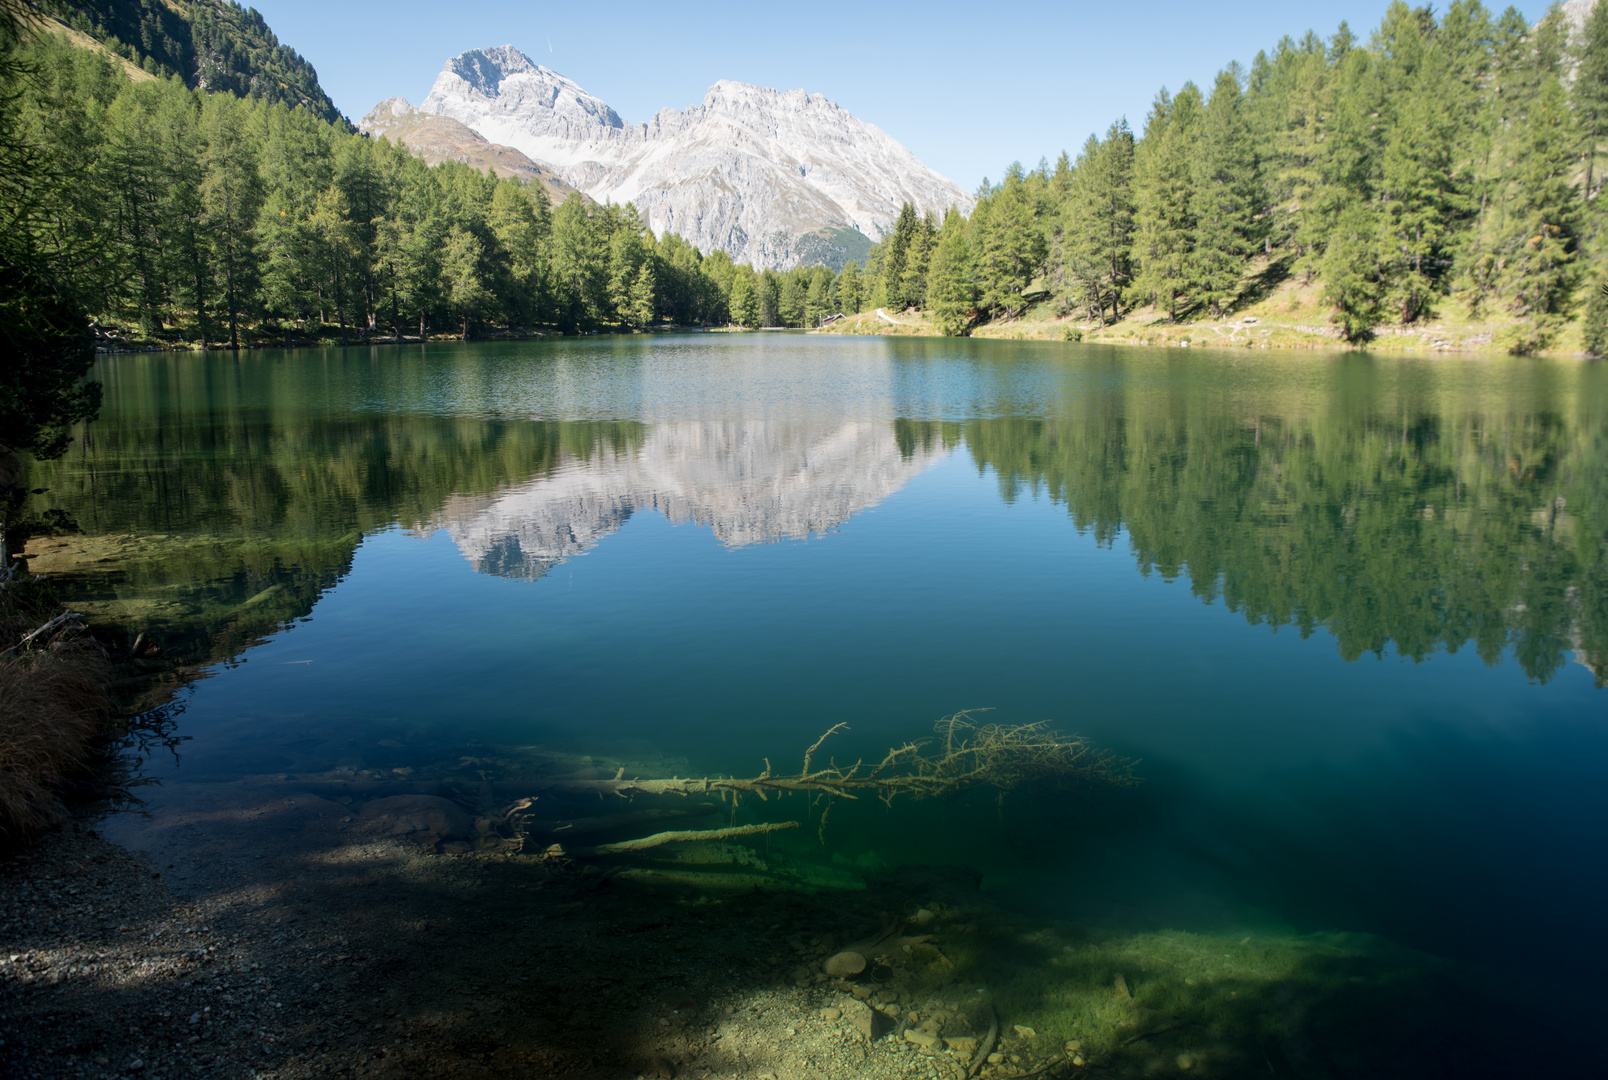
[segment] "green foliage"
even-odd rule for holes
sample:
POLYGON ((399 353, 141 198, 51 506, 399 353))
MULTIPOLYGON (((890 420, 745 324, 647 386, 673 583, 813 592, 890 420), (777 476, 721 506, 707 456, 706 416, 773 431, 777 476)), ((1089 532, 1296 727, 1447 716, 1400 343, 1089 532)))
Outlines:
POLYGON ((431 168, 384 140, 370 140, 268 96, 197 92, 178 80, 133 82, 104 57, 41 34, 22 53, 34 73, 8 102, 14 138, 5 141, 21 172, 49 180, 50 199, 21 204, 0 193, 0 210, 20 224, 12 233, 57 261, 51 276, 69 282, 79 303, 104 321, 156 338, 238 346, 325 336, 330 325, 342 340, 379 333, 425 337, 437 327, 467 338, 485 327, 553 325, 568 331, 643 328, 664 316, 688 324, 727 319, 730 259, 708 259, 677 236, 652 237, 633 206, 599 206, 577 195, 554 211, 540 187, 496 178, 453 163, 431 168))
POLYGON ((1354 203, 1340 213, 1329 239, 1322 265, 1322 275, 1325 296, 1334 307, 1336 321, 1347 341, 1360 342, 1369 339, 1379 322, 1382 288, 1377 221, 1367 207, 1359 203, 1354 203))
POLYGON ((82 309, 38 261, 3 251, 0 255, 0 340, 4 346, 7 361, 0 368, 0 454, 26 452, 42 460, 57 457, 66 450, 73 424, 94 417, 101 399, 101 384, 83 381, 94 359, 94 344, 82 309))
POLYGON ((1599 282, 1592 292, 1586 308, 1582 329, 1582 347, 1588 355, 1600 358, 1608 354, 1608 283, 1599 282))
POLYGON ((161 0, 118 0, 114 4, 91 1, 60 4, 65 22, 107 45, 112 51, 162 77, 178 75, 189 87, 304 108, 323 121, 345 125, 344 120, 318 83, 315 69, 295 51, 281 44, 258 11, 227 0, 196 0, 180 5, 161 0))
MULTIPOLYGON (((1445 297, 1456 295, 1471 308, 1515 320, 1502 341, 1516 353, 1546 349, 1572 314, 1579 264, 1604 257, 1598 151, 1608 117, 1608 8, 1599 4, 1574 47, 1556 8, 1532 28, 1513 8, 1496 20, 1477 0, 1454 0, 1442 15, 1397 1, 1364 45, 1344 23, 1327 42, 1313 32, 1258 55, 1247 73, 1233 65, 1219 73, 1208 96, 1187 82, 1175 95, 1160 91, 1137 141, 1120 120, 1070 159, 1029 172, 1013 165, 1000 185, 983 184, 969 225, 975 310, 980 318, 1010 318, 1022 313, 1036 281, 1054 296, 1056 311, 1106 323, 1146 303, 1171 322, 1202 313, 1222 315, 1241 302, 1253 258, 1290 266, 1305 284, 1316 278, 1332 309, 1332 321, 1349 341, 1365 341, 1382 323, 1409 323, 1437 314, 1445 297)), ((910 246, 898 231, 873 254, 899 265, 910 246)), ((885 268, 875 279, 890 302, 905 294, 885 268)), ((953 315, 938 320, 954 333, 953 315)))
POLYGON ((1135 290, 1166 313, 1170 321, 1176 322, 1190 294, 1190 263, 1196 235, 1190 150, 1201 123, 1202 98, 1193 84, 1186 83, 1175 99, 1162 92, 1154 104, 1135 156, 1135 240, 1131 257, 1137 268, 1135 290))
POLYGON ((1190 281, 1215 316, 1223 314, 1237 297, 1242 267, 1251 249, 1254 216, 1261 203, 1256 187, 1257 167, 1255 150, 1251 143, 1238 71, 1230 67, 1219 74, 1203 114, 1200 135, 1193 145, 1193 183, 1191 199, 1195 220, 1195 234, 1190 267, 1190 281))
MULTIPOLYGON (((0 460, 25 452, 43 460, 61 455, 68 444, 71 426, 94 415, 100 402, 100 384, 84 382, 94 358, 94 345, 83 298, 103 290, 107 278, 95 269, 93 230, 60 231, 59 222, 84 205, 73 158, 46 137, 47 125, 29 111, 25 91, 43 84, 49 76, 19 49, 26 9, 7 1, 0 4, 0 350, 0 460)), ((80 113, 59 118, 63 137, 76 145, 84 133, 80 113)))
POLYGON ((974 271, 967 223, 958 210, 951 208, 945 219, 930 265, 928 279, 928 305, 936 328, 943 336, 963 336, 969 332, 975 314, 976 298, 973 282, 974 271))

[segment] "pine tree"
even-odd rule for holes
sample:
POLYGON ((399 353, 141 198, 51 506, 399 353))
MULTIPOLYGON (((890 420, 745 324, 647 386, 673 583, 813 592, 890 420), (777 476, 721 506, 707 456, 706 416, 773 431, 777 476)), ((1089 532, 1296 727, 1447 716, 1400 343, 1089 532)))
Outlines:
POLYGON ((1156 304, 1175 323, 1191 291, 1190 266, 1196 241, 1196 223, 1194 179, 1190 165, 1192 144, 1200 128, 1202 104, 1198 89, 1187 82, 1174 99, 1161 91, 1147 120, 1144 137, 1136 148, 1134 190, 1135 214, 1133 257, 1136 268, 1135 292, 1156 304))
POLYGON ((1511 352, 1524 355, 1548 346, 1563 317, 1573 282, 1578 198, 1571 177, 1576 155, 1564 89, 1556 76, 1549 76, 1538 92, 1515 147, 1515 158, 1509 163, 1504 227, 1496 244, 1500 267, 1496 281, 1510 311, 1524 321, 1507 335, 1505 343, 1511 352))
POLYGON ((1608 4, 1596 3, 1588 14, 1580 41, 1578 66, 1575 72, 1573 85, 1574 107, 1580 123, 1581 144, 1586 167, 1582 191, 1587 200, 1594 198, 1601 185, 1601 177, 1597 167, 1599 145, 1608 130, 1608 4))
POLYGON ((1445 112, 1453 83, 1444 53, 1421 40, 1414 42, 1413 70, 1404 74, 1401 84, 1391 96, 1396 105, 1382 159, 1377 200, 1383 228, 1393 254, 1388 280, 1402 322, 1409 323, 1424 313, 1451 267, 1452 228, 1467 205, 1455 172, 1456 154, 1452 118, 1445 112))
POLYGON ((269 316, 279 321, 288 347, 292 326, 312 311, 315 294, 308 272, 313 262, 313 251, 316 241, 308 220, 297 208, 284 190, 276 188, 270 191, 259 213, 257 232, 262 263, 260 283, 263 304, 269 316))
POLYGON ((239 348, 241 323, 250 315, 255 295, 257 268, 255 227, 261 194, 252 149, 246 128, 245 105, 225 95, 210 95, 202 117, 207 145, 202 164, 206 175, 201 184, 202 222, 209 239, 216 286, 227 318, 230 348, 239 348))
POLYGON ((574 191, 553 215, 553 239, 550 277, 554 286, 556 319, 568 330, 595 327, 603 322, 607 310, 608 240, 601 236, 584 196, 574 191))
POLYGON ((1282 100, 1283 117, 1272 138, 1271 180, 1275 189, 1272 195, 1272 243, 1292 247, 1303 278, 1309 282, 1316 271, 1327 223, 1317 201, 1323 181, 1325 119, 1332 108, 1334 86, 1325 50, 1316 35, 1309 34, 1290 62, 1289 87, 1282 100))
POLYGON ((632 287, 628 312, 630 326, 645 328, 653 322, 656 316, 657 274, 655 268, 656 259, 651 255, 643 260, 632 287))
POLYGON ((780 276, 778 294, 778 321, 780 325, 795 327, 804 326, 806 301, 808 286, 801 269, 796 269, 780 276))
POLYGON ((860 264, 851 260, 845 266, 839 278, 837 286, 837 295, 839 307, 845 314, 855 314, 864 310, 863 279, 860 264))
POLYGON ((757 276, 748 264, 739 264, 735 268, 731 283, 729 298, 729 308, 731 317, 738 325, 751 329, 762 325, 757 276))
POLYGON ((760 327, 774 327, 780 324, 780 286, 778 275, 767 267, 756 275, 755 288, 756 325, 760 327))
POLYGON ((608 241, 608 321, 624 324, 629 322, 633 304, 633 292, 648 254, 641 225, 634 206, 627 203, 621 220, 608 241))
POLYGON ((805 326, 818 326, 825 317, 830 314, 831 296, 833 281, 833 276, 830 270, 824 267, 816 267, 810 272, 805 304, 805 326))
POLYGON ((912 203, 904 202, 894 228, 884 241, 881 271, 881 283, 886 305, 897 311, 903 310, 911 305, 911 300, 905 291, 905 273, 911 245, 919 226, 919 218, 912 203))
POLYGON ((443 278, 447 300, 457 312, 461 321, 461 340, 469 341, 471 322, 491 300, 493 295, 488 283, 484 265, 486 255, 484 243, 472 230, 462 225, 455 225, 449 230, 442 256, 443 278))
POLYGON ((1188 270, 1193 284, 1214 315, 1222 315, 1239 294, 1239 283, 1255 226, 1254 217, 1260 201, 1255 189, 1257 169, 1255 151, 1251 144, 1243 106, 1243 95, 1238 70, 1232 67, 1219 74, 1203 114, 1199 138, 1195 141, 1193 160, 1193 204, 1196 216, 1195 243, 1188 270))
POLYGON ((1355 201, 1340 211, 1328 240, 1321 268, 1324 295, 1334 307, 1333 319, 1348 342, 1361 342, 1371 337, 1380 320, 1380 307, 1383 291, 1383 277, 1380 267, 1380 244, 1377 216, 1365 202, 1355 201))
POLYGON ((902 302, 906 307, 925 308, 927 301, 929 264, 936 239, 937 223, 933 214, 929 212, 918 220, 911 234, 899 289, 902 302))
POLYGON ((310 267, 316 277, 320 298, 333 307, 342 342, 347 340, 349 318, 352 313, 358 279, 357 266, 358 249, 345 197, 338 188, 332 187, 319 196, 308 219, 308 230, 312 239, 310 267))
POLYGON ((973 285, 974 269, 968 237, 968 224, 956 208, 951 207, 947 213, 934 250, 928 272, 928 309, 936 329, 944 336, 963 336, 969 333, 976 304, 975 290, 973 285))
POLYGON ((1034 206, 1024 173, 1019 164, 1008 169, 1003 183, 977 206, 970 231, 976 270, 976 282, 981 305, 993 313, 1012 318, 1026 309, 1023 294, 1047 255, 1047 244, 1034 214, 1034 206))
POLYGON ((551 218, 546 192, 538 184, 522 185, 502 183, 495 189, 489 220, 490 227, 507 259, 510 291, 508 303, 510 316, 528 325, 540 321, 547 310, 547 280, 551 218))
MULTIPOLYGON (((1131 263, 1134 223, 1132 180, 1135 142, 1124 120, 1110 126, 1104 143, 1091 136, 1074 168, 1058 228, 1064 288, 1075 289, 1103 325, 1108 301, 1111 309, 1111 322, 1121 317, 1120 303, 1132 280, 1131 263)), ((1062 306, 1070 307, 1068 294, 1062 306)))

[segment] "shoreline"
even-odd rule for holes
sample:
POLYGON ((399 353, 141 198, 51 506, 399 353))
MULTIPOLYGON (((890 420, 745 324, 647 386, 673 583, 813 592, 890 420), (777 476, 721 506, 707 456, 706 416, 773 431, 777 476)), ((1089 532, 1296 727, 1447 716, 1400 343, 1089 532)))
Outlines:
MULTIPOLYGON (((1589 361, 1598 359, 1578 350, 1553 348, 1519 356, 1502 349, 1487 330, 1458 336, 1430 326, 1421 331, 1385 326, 1368 343, 1349 343, 1331 328, 1302 324, 1274 323, 1252 316, 1219 321, 1135 326, 1129 319, 1101 328, 1071 320, 1041 320, 1025 318, 982 324, 965 337, 976 341, 1035 341, 1069 344, 1280 352, 1327 351, 1380 355, 1453 355, 1589 361)), ((932 338, 961 341, 934 332, 924 313, 903 312, 898 323, 864 311, 809 332, 824 335, 932 338)))

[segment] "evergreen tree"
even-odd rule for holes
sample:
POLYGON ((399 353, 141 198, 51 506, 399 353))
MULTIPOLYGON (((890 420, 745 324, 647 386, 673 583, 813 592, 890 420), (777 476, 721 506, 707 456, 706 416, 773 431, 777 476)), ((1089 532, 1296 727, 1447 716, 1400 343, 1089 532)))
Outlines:
POLYGON ((1505 339, 1509 350, 1523 355, 1548 346, 1564 315, 1573 281, 1578 200, 1571 177, 1576 156, 1563 87, 1555 76, 1549 76, 1538 92, 1515 146, 1515 157, 1509 164, 1503 228, 1497 241, 1498 266, 1497 284, 1509 310, 1523 321, 1505 339))
POLYGON ((1383 277, 1380 267, 1380 246, 1377 217, 1367 204, 1357 200, 1339 212, 1328 240, 1322 264, 1324 295, 1334 307, 1334 320, 1348 342, 1361 342, 1371 337, 1380 320, 1380 307, 1383 291, 1383 277))
POLYGON ((473 230, 462 225, 453 225, 448 233, 442 257, 443 279, 448 303, 457 311, 460 319, 462 340, 469 340, 472 322, 491 300, 493 295, 488 283, 485 265, 486 255, 485 246, 473 230))
POLYGON ((760 327, 775 327, 781 323, 780 302, 780 284, 777 273, 767 267, 756 275, 755 286, 755 303, 756 325, 760 327))
POLYGON ((555 295, 555 316, 560 324, 570 330, 601 325, 607 307, 608 251, 590 212, 585 197, 576 192, 570 195, 554 214, 551 274, 555 295))
POLYGON ((607 295, 610 321, 622 324, 632 323, 630 316, 634 305, 634 292, 641 277, 642 268, 649 256, 643 235, 644 231, 634 205, 627 204, 608 242, 608 278, 607 295))
POLYGON ((837 288, 837 296, 839 307, 845 314, 855 314, 864 310, 863 279, 860 264, 851 260, 845 266, 839 278, 837 288))
POLYGON ((930 212, 917 220, 910 237, 905 259, 905 266, 900 278, 899 293, 902 304, 907 307, 921 308, 926 306, 927 300, 929 264, 936 239, 937 225, 935 218, 930 212))
POLYGON ((489 220, 493 234, 507 257, 509 278, 508 311, 511 317, 527 325, 543 321, 548 311, 548 290, 549 243, 551 231, 551 211, 545 191, 539 184, 501 183, 494 192, 489 220))
POLYGON ((763 325, 758 292, 758 280, 751 267, 746 264, 738 264, 735 268, 731 283, 728 302, 731 317, 737 324, 751 329, 763 325))
POLYGON ((882 293, 887 306, 899 311, 911 306, 914 301, 906 292, 906 270, 910 255, 910 249, 920 225, 920 220, 913 205, 907 201, 903 203, 893 230, 884 241, 881 274, 882 293))
POLYGON ((1120 303, 1132 280, 1131 263, 1134 223, 1132 180, 1135 142, 1124 120, 1110 127, 1104 143, 1091 136, 1077 162, 1060 215, 1058 261, 1062 270, 1063 306, 1070 309, 1072 296, 1064 290, 1073 289, 1102 324, 1106 323, 1105 309, 1109 302, 1112 322, 1121 317, 1120 303))
POLYGON ((1397 105, 1383 157, 1379 191, 1379 208, 1395 259, 1390 281, 1402 322, 1411 322, 1426 309, 1451 265, 1452 229, 1467 203, 1458 185, 1452 118, 1445 111, 1451 95, 1452 77, 1442 51, 1420 41, 1415 66, 1393 98, 1397 105))
POLYGON ((968 240, 968 224, 956 208, 951 207, 947 213, 931 260, 928 285, 929 309, 935 327, 943 336, 963 336, 969 332, 976 304, 973 282, 975 272, 968 240))
POLYGON ((626 320, 632 326, 640 329, 649 326, 656 317, 657 274, 655 268, 655 259, 651 256, 644 259, 638 270, 636 279, 632 286, 626 320))
POLYGON ((227 323, 230 348, 239 348, 241 323, 253 312, 257 273, 255 224, 261 195, 253 152, 248 137, 243 104, 222 94, 208 97, 202 120, 207 143, 202 162, 204 177, 200 189, 202 221, 209 242, 214 281, 227 323))
POLYGON ((801 328, 805 323, 805 310, 808 285, 800 269, 796 269, 780 276, 778 296, 778 320, 781 325, 801 328))
POLYGON ((1189 270, 1191 281, 1214 315, 1222 315, 1239 294, 1239 283, 1246 255, 1250 252, 1259 197, 1255 189, 1257 166, 1243 107, 1243 96, 1238 70, 1232 67, 1220 73, 1205 108, 1193 158, 1193 204, 1195 211, 1195 242, 1189 270))
POLYGON ((1034 205, 1025 174, 1019 165, 1014 165, 1007 171, 1003 184, 980 203, 975 213, 971 234, 977 277, 976 283, 981 305, 990 311, 1006 317, 1013 317, 1025 311, 1024 293, 1038 271, 1047 253, 1047 244, 1034 215, 1034 205))
POLYGON ((1167 313, 1169 320, 1176 323, 1191 292, 1190 272, 1196 240, 1195 188, 1191 164, 1192 146, 1202 122, 1202 101, 1197 88, 1187 82, 1174 99, 1163 90, 1151 109, 1143 139, 1136 149, 1134 191, 1135 213, 1133 256, 1136 267, 1135 291, 1167 313))
POLYGON ((822 319, 831 313, 833 275, 826 267, 816 267, 810 272, 805 301, 805 320, 804 325, 812 327, 819 325, 822 319))

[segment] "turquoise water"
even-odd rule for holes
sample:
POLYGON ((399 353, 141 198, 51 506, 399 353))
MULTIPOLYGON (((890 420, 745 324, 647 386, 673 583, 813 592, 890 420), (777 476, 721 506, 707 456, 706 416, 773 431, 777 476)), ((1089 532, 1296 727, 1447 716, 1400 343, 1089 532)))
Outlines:
POLYGON ((1572 362, 1124 349, 1056 344, 707 335, 103 360, 106 404, 88 439, 38 475, 58 531, 153 538, 119 561, 57 578, 81 605, 211 668, 188 692, 182 765, 165 767, 168 785, 257 774, 416 768, 533 745, 620 762, 669 763, 679 775, 795 768, 804 748, 835 722, 851 725, 826 747, 841 760, 876 756, 958 709, 991 706, 1000 722, 1049 721, 1140 762, 1134 791, 836 810, 827 843, 839 866, 943 862, 976 866, 994 894, 1061 918, 1132 929, 1361 931, 1554 986, 1590 989, 1604 960, 1608 796, 1608 369, 1572 362))

